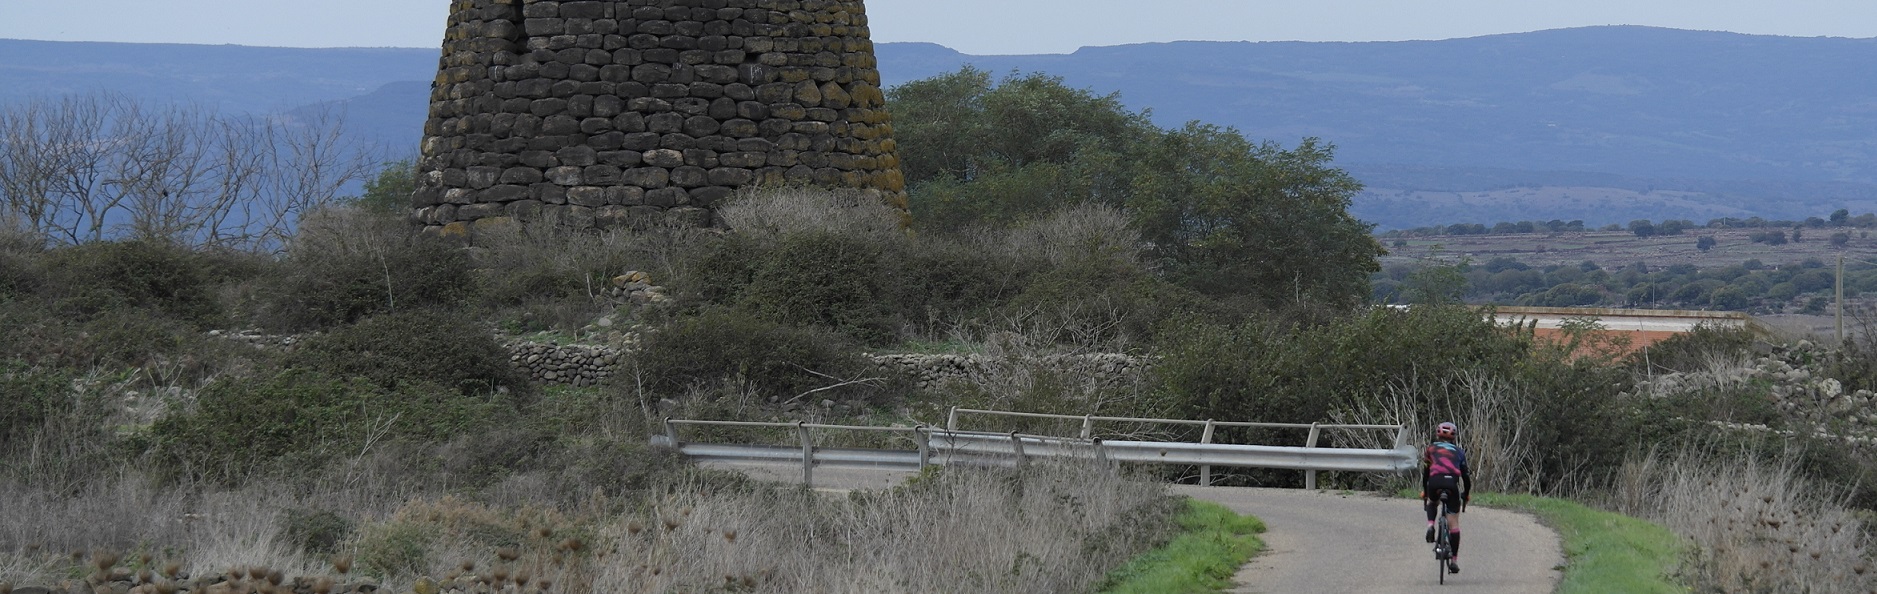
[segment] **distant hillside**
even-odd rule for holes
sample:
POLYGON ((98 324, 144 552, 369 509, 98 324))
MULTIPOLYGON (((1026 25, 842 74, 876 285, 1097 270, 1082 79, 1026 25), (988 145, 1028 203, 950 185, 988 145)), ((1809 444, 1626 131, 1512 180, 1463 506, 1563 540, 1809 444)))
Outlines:
MULTIPOLYGON (((973 65, 996 73, 1042 71, 1098 92, 1119 92, 1123 101, 1169 127, 1191 120, 1234 126, 1251 136, 1288 144, 1311 135, 1337 144, 1340 163, 1373 189, 1356 203, 1356 213, 1386 229, 1444 223, 1563 218, 1599 224, 1639 218, 1701 218, 1714 214, 1800 219, 1842 208, 1877 210, 1877 40, 1757 36, 1636 27, 1595 27, 1439 41, 1351 43, 1262 43, 1178 42, 1090 48, 1060 55, 970 56, 930 43, 888 43, 877 48, 885 83, 893 85, 973 65), (1467 192, 1493 193, 1496 198, 1454 208, 1423 208, 1417 197, 1467 192), (1597 201, 1517 200, 1516 195, 1597 196, 1597 201)), ((438 51, 431 49, 305 49, 0 41, 0 101, 66 90, 113 88, 140 95, 206 101, 225 108, 264 111, 325 102, 346 106, 358 128, 391 145, 415 146, 438 51)))
POLYGON ((24 41, 0 39, 0 103, 12 103, 32 97, 98 90, 114 90, 141 97, 194 102, 225 109, 253 112, 279 111, 318 102, 341 100, 368 94, 391 82, 423 81, 425 88, 435 75, 439 49, 371 48, 313 49, 191 45, 24 41))

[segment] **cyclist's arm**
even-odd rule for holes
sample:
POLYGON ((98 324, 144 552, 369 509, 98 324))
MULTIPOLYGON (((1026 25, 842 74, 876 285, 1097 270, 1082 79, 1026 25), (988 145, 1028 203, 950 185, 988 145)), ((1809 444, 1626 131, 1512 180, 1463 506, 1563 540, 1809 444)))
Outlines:
POLYGON ((1471 476, 1470 465, 1462 458, 1460 466, 1460 478, 1462 489, 1461 493, 1463 504, 1470 500, 1471 484, 1471 476))

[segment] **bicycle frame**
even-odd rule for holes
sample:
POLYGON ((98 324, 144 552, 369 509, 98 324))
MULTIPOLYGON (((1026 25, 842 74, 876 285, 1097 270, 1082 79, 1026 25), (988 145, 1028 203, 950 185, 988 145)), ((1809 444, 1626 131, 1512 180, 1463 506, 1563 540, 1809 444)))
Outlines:
POLYGON ((1444 579, 1447 572, 1447 562, 1451 557, 1450 535, 1448 517, 1446 510, 1446 503, 1449 497, 1447 492, 1442 491, 1438 500, 1434 503, 1437 517, 1435 527, 1436 539, 1433 551, 1437 567, 1438 582, 1444 585, 1444 579))

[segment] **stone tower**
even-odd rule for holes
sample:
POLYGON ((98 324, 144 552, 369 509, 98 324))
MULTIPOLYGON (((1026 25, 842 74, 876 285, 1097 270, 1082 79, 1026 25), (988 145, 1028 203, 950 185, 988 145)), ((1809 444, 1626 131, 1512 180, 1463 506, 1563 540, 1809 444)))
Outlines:
POLYGON ((859 0, 455 0, 452 7, 426 125, 413 216, 430 232, 461 233, 481 221, 548 216, 576 226, 608 228, 673 217, 699 225, 711 224, 713 208, 740 187, 756 184, 797 184, 858 189, 903 209, 905 199, 863 3, 859 0))

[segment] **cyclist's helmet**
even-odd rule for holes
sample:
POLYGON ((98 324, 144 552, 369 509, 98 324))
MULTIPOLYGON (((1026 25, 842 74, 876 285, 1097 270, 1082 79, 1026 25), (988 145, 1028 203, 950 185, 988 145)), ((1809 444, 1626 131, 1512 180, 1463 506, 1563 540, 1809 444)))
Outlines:
POLYGON ((1443 422, 1438 425, 1435 433, 1438 438, 1450 439, 1456 437, 1457 427, 1453 422, 1443 422))

